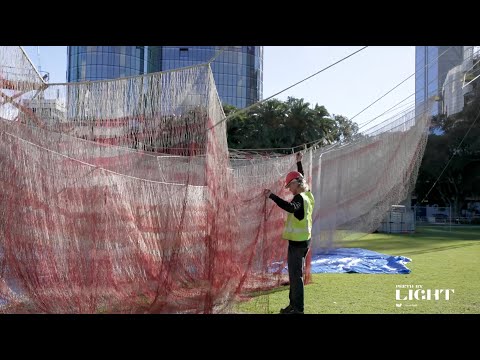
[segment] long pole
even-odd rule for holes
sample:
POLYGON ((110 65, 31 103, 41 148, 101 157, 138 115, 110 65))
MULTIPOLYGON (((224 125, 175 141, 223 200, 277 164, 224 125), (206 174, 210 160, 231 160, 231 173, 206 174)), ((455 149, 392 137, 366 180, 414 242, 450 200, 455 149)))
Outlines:
POLYGON ((37 53, 38 67, 38 71, 41 75, 41 69, 40 54, 40 48, 41 47, 37 46, 37 53))
POLYGON ((452 208, 451 203, 450 201, 449 212, 450 227, 450 233, 451 231, 451 225, 452 221, 451 212, 451 206, 452 208))

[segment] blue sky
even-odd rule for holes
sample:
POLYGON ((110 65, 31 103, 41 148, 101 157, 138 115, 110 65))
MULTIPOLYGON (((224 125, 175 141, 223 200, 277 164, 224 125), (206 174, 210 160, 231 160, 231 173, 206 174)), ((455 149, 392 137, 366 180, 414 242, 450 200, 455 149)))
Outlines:
MULTIPOLYGON (((289 96, 303 98, 313 106, 317 103, 326 107, 330 114, 338 114, 351 118, 409 76, 415 72, 415 47, 387 46, 366 47, 367 48, 346 60, 281 94, 276 98, 284 100, 289 96)), ((314 73, 361 48, 363 46, 274 46, 265 46, 264 53, 263 99, 270 96, 314 73)), ((50 73, 50 82, 66 82, 67 46, 40 46, 38 55, 37 46, 24 46, 25 50, 34 64, 42 70, 50 73)), ((414 76, 367 110, 352 120, 361 125, 380 114, 414 93, 414 76)), ((395 114, 397 111, 391 111, 370 124, 367 128, 395 114)), ((414 97, 412 95, 403 105, 413 104, 414 97)))

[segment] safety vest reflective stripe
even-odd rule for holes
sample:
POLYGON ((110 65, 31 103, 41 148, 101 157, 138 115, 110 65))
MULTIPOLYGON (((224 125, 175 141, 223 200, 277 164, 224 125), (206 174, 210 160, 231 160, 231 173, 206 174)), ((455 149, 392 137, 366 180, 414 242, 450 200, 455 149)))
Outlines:
MULTIPOLYGON (((287 232, 294 233, 304 233, 305 231, 305 229, 303 227, 301 228, 288 227, 285 229, 287 232)), ((307 227, 310 229, 311 229, 311 226, 307 227)))

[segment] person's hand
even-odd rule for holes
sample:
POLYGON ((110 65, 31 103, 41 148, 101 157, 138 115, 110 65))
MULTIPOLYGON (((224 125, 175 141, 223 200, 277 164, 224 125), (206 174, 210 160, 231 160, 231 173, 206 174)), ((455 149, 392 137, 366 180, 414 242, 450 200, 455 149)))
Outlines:
POLYGON ((302 161, 303 157, 303 153, 302 152, 298 152, 297 154, 296 152, 296 161, 298 162, 302 161))
POLYGON ((270 189, 265 189, 264 188, 263 193, 266 198, 269 198, 270 194, 272 193, 270 189))

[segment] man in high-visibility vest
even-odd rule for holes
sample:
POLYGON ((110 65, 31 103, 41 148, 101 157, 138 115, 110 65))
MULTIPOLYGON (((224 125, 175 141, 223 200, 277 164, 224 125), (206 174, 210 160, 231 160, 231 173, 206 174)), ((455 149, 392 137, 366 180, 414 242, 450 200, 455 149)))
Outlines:
POLYGON ((290 203, 273 194, 269 189, 264 189, 264 195, 268 198, 272 199, 279 207, 288 212, 282 237, 289 241, 287 261, 290 287, 289 294, 290 303, 287 307, 280 310, 282 314, 304 314, 304 294, 303 271, 304 263, 308 252, 311 239, 312 219, 312 215, 315 202, 314 198, 304 178, 303 166, 301 162, 303 155, 299 152, 296 157, 297 161, 297 171, 293 171, 287 174, 285 182, 285 186, 295 196, 290 203))

